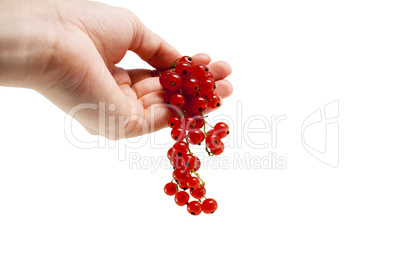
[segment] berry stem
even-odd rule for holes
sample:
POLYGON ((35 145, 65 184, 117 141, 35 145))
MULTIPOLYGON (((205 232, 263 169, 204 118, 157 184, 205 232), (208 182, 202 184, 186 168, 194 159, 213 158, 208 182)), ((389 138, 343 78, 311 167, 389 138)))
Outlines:
MULTIPOLYGON (((207 136, 206 135, 206 124, 207 124, 212 127, 211 125, 206 122, 205 117, 202 112, 201 115, 203 116, 204 124, 203 128, 204 136, 205 140, 207 136)), ((206 145, 205 149, 209 156, 213 156, 213 155, 208 149, 206 145)))
POLYGON ((194 173, 198 179, 203 183, 201 184, 203 188, 202 191, 203 191, 203 195, 199 200, 201 203, 201 198, 205 197, 204 198, 206 199, 205 194, 205 184, 206 184, 201 178, 199 174, 193 170, 192 169, 192 173, 194 173))
POLYGON ((177 61, 181 59, 179 58, 177 58, 174 63, 172 68, 175 68, 176 66, 177 61))
POLYGON ((186 139, 185 137, 188 148, 188 150, 191 155, 193 155, 193 153, 190 149, 190 145, 188 140, 187 137, 186 135, 186 139))
POLYGON ((203 181, 202 186, 202 190, 203 194, 199 200, 200 204, 202 202, 202 198, 206 199, 205 194, 205 184, 203 181))
POLYGON ((204 123, 203 127, 204 137, 206 140, 206 133, 205 122, 206 124, 205 115, 204 117, 203 113, 200 114, 203 116, 204 123))
POLYGON ((194 173, 197 177, 202 183, 203 187, 205 184, 205 183, 201 178, 199 174, 193 170, 192 173, 194 173))
POLYGON ((205 149, 209 156, 213 156, 213 155, 208 149, 206 145, 205 149))
POLYGON ((206 122, 206 124, 207 124, 212 128, 214 127, 210 124, 204 119, 204 126, 206 122))

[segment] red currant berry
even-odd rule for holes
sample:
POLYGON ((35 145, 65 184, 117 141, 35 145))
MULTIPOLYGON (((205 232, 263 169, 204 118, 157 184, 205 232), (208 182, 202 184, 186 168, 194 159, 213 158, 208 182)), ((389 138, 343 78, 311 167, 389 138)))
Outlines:
POLYGON ((207 104, 207 100, 203 97, 202 97, 199 96, 192 99, 190 105, 195 109, 200 112, 201 112, 205 111, 208 106, 207 104))
POLYGON ((201 115, 196 115, 198 116, 193 116, 193 117, 195 120, 196 121, 195 128, 202 128, 204 125, 204 117, 201 115))
POLYGON ((215 94, 212 94, 207 97, 208 102, 208 106, 212 108, 213 109, 215 109, 221 106, 222 105, 221 101, 222 102, 220 97, 219 96, 215 94))
POLYGON ((206 138, 206 144, 209 149, 213 150, 218 148, 222 145, 222 141, 221 140, 217 135, 213 134, 212 135, 208 135, 206 138))
POLYGON ((214 79, 214 77, 212 73, 208 71, 207 74, 207 78, 214 79))
POLYGON ((184 106, 185 102, 185 98, 182 94, 178 93, 177 93, 173 95, 170 100, 170 104, 179 108, 182 108, 184 106))
POLYGON ((166 88, 170 90, 175 92, 179 90, 181 88, 182 80, 181 76, 178 74, 174 72, 169 72, 166 79, 166 88))
POLYGON ((185 180, 187 188, 191 190, 193 190, 200 187, 201 185, 199 179, 196 177, 189 177, 185 180))
POLYGON ((196 171, 198 171, 201 165, 201 163, 200 159, 196 156, 194 156, 194 166, 193 170, 196 171))
POLYGON ((177 63, 184 62, 190 63, 191 65, 193 64, 193 60, 192 57, 186 56, 184 56, 180 58, 177 63))
POLYGON ((186 155, 188 150, 188 146, 186 142, 182 141, 179 141, 174 144, 172 148, 173 149, 173 153, 177 155, 182 156, 186 155))
POLYGON ((173 148, 170 148, 167 153, 167 156, 169 160, 170 160, 173 154, 173 148))
POLYGON ((198 202, 200 201, 192 201, 187 205, 187 209, 190 214, 195 215, 199 215, 202 211, 202 207, 200 203, 198 202))
POLYGON ((186 111, 186 115, 189 116, 193 117, 193 115, 196 111, 191 105, 191 101, 193 97, 194 96, 188 95, 184 95, 186 99, 186 102, 183 108, 184 111, 186 111))
POLYGON ((190 99, 188 99, 188 104, 184 110, 187 112, 187 115, 193 117, 193 118, 200 117, 202 116, 201 112, 195 107, 193 102, 192 101, 193 99, 198 98, 200 97, 195 95, 190 99))
POLYGON ((200 92, 206 96, 207 96, 211 95, 214 91, 216 87, 215 82, 213 79, 208 79, 210 78, 203 80, 200 81, 200 92))
POLYGON ((171 132, 171 136, 175 141, 179 141, 183 140, 184 136, 185 138, 185 133, 186 133, 184 129, 180 127, 176 127, 174 128, 173 128, 171 132))
POLYGON ((211 135, 214 134, 214 130, 212 129, 210 130, 206 133, 207 138, 210 134, 211 135))
POLYGON ((169 183, 167 183, 164 188, 164 192, 168 195, 170 196, 175 195, 177 191, 176 186, 176 184, 171 182, 169 183))
POLYGON ((229 133, 229 128, 227 124, 222 122, 218 122, 214 127, 214 132, 217 136, 221 138, 225 138, 229 133))
POLYGON ((217 202, 213 199, 211 198, 207 198, 209 199, 205 199, 202 203, 202 211, 207 214, 211 214, 215 212, 216 211, 218 206, 217 202))
POLYGON ((178 185, 181 189, 185 191, 186 190, 188 189, 187 184, 187 179, 179 181, 178 185))
POLYGON ((168 104, 170 104, 170 99, 175 93, 175 92, 168 90, 167 89, 164 93, 163 98, 164 98, 164 102, 168 104))
POLYGON ((188 203, 189 199, 189 195, 188 193, 184 191, 181 191, 175 194, 175 201, 177 205, 182 206, 186 205, 188 203))
POLYGON ((177 116, 173 116, 169 118, 168 123, 168 124, 170 128, 179 127, 181 122, 180 118, 177 116))
POLYGON ((199 89, 199 83, 197 79, 191 77, 184 80, 183 84, 182 89, 183 94, 190 95, 194 95, 199 89))
POLYGON ((185 169, 190 171, 194 169, 195 163, 195 158, 194 156, 190 154, 185 154, 187 155, 184 155, 182 160, 184 168, 185 169))
POLYGON ((196 120, 194 118, 190 117, 186 116, 188 117, 185 117, 184 121, 184 125, 183 127, 187 130, 194 129, 196 125, 196 120))
POLYGON ((189 173, 185 171, 179 169, 175 169, 172 174, 173 179, 177 180, 178 182, 183 181, 185 181, 189 175, 189 173))
POLYGON ((159 80, 160 83, 163 88, 166 88, 166 84, 167 76, 169 72, 167 71, 168 72, 164 72, 160 75, 159 80))
POLYGON ((183 77, 183 78, 189 76, 191 73, 192 69, 192 65, 190 63, 186 62, 180 62, 176 65, 175 72, 179 74, 183 77))
POLYGON ((182 160, 183 156, 180 156, 174 153, 174 150, 173 153, 171 156, 170 162, 174 168, 178 169, 182 169, 184 168, 182 160))
POLYGON ((205 79, 209 70, 207 66, 203 64, 200 63, 198 64, 193 65, 192 72, 192 76, 198 79, 205 79))
POLYGON ((201 199, 204 195, 205 197, 206 191, 206 190, 205 186, 201 186, 192 190, 190 190, 190 193, 192 197, 196 199, 201 199))
POLYGON ((187 138, 189 143, 195 145, 200 144, 204 139, 204 135, 203 131, 202 131, 198 129, 193 129, 195 130, 190 130, 187 134, 187 138))
POLYGON ((211 149, 211 153, 214 155, 219 155, 224 151, 224 147, 225 147, 223 143, 222 143, 220 147, 215 149, 211 149))

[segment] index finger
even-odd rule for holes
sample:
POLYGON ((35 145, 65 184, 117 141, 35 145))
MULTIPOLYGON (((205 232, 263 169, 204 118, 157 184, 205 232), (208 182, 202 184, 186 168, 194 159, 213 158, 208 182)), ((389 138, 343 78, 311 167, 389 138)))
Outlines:
POLYGON ((158 70, 162 70, 166 69, 171 68, 176 59, 181 57, 180 53, 171 45, 159 36, 150 30, 134 15, 135 19, 135 23, 136 31, 133 37, 131 45, 129 49, 135 53, 143 60, 158 70))

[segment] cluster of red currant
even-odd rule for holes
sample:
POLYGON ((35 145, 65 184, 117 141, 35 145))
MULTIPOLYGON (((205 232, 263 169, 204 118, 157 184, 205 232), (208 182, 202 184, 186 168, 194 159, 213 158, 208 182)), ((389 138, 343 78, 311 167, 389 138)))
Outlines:
POLYGON ((224 149, 224 145, 221 139, 226 137, 229 133, 228 125, 222 122, 217 123, 215 126, 211 126, 205 119, 203 113, 207 108, 214 109, 221 106, 221 97, 214 93, 216 86, 212 75, 209 71, 206 65, 199 63, 194 63, 191 57, 185 56, 175 61, 172 69, 161 74, 160 79, 160 83, 164 89, 164 99, 173 112, 173 116, 168 121, 169 128, 172 128, 171 135, 176 142, 169 150, 167 155, 174 169, 172 181, 165 185, 164 190, 167 195, 175 196, 175 201, 177 205, 182 206, 187 205, 188 212, 193 215, 198 215, 202 212, 210 214, 216 211, 218 204, 214 199, 205 197, 206 192, 205 183, 197 172, 201 164, 199 158, 191 152, 189 145, 201 145, 204 140, 206 145, 205 149, 209 156, 222 154, 224 149), (206 124, 213 128, 207 132, 206 124), (189 202, 191 196, 197 200, 189 202), (189 190, 190 194, 185 191, 189 190))

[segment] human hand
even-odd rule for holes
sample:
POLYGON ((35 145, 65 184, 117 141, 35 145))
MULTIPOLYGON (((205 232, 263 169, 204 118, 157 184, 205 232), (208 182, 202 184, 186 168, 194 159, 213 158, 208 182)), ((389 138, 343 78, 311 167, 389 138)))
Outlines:
MULTIPOLYGON (((17 1, 8 0, 0 2, 0 29, 6 29, 0 33, 0 62, 0 85, 21 86, 35 89, 64 111, 71 114, 92 134, 97 134, 113 139, 137 136, 159 130, 166 126, 171 111, 163 104, 163 90, 159 83, 158 72, 170 68, 173 62, 181 56, 179 52, 160 37, 145 27, 135 15, 128 10, 88 1, 42 1, 32 4, 30 0, 17 1), (127 51, 132 51, 157 70, 134 69, 126 70, 115 65, 122 60, 127 51), (88 106, 83 104, 93 104, 88 106)), ((216 92, 223 98, 228 97, 232 92, 232 85, 225 79, 231 72, 230 66, 225 62, 210 63, 210 57, 204 53, 193 56, 195 62, 207 64, 215 79, 217 86, 216 92)))

